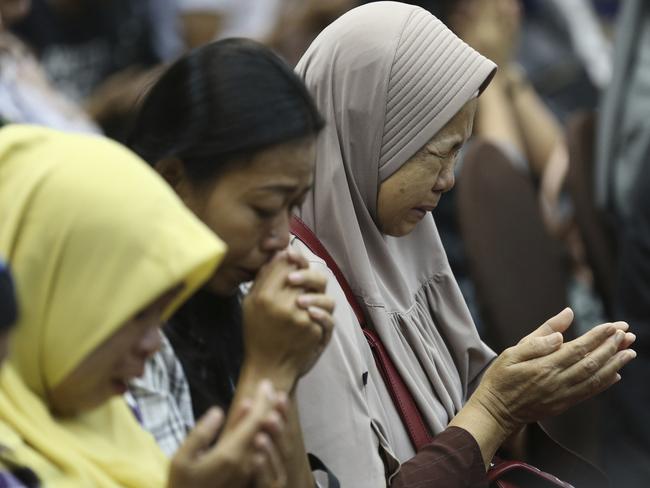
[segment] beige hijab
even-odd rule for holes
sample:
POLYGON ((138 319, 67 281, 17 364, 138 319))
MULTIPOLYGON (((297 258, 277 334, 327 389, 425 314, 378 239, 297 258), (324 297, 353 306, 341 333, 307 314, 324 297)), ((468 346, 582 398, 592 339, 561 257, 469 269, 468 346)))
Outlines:
POLYGON ((434 434, 442 431, 461 407, 494 354, 479 337, 450 268, 432 216, 428 214, 410 235, 398 238, 383 235, 376 226, 376 205, 379 185, 396 171, 445 125, 464 105, 487 85, 496 68, 493 63, 468 46, 432 15, 419 7, 393 2, 376 2, 353 9, 329 26, 317 37, 295 68, 305 81, 328 125, 319 137, 314 186, 299 214, 336 260, 400 371, 434 434))

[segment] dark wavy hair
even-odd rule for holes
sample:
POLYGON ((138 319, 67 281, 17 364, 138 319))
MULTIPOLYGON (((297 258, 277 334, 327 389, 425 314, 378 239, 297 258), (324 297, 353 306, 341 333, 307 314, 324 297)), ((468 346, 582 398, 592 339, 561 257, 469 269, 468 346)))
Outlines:
POLYGON ((218 174, 223 167, 233 160, 248 156, 270 146, 317 134, 324 124, 312 99, 302 81, 281 58, 268 48, 252 40, 234 38, 211 43, 196 49, 181 58, 166 70, 146 95, 135 118, 126 144, 151 165, 164 158, 175 157, 182 161, 189 176, 200 181, 218 174))
MULTIPOLYGON (((317 134, 325 124, 301 79, 270 49, 254 41, 242 39, 228 39, 211 43, 189 52, 168 68, 146 94, 135 117, 127 142, 128 146, 153 166, 162 159, 173 157, 181 161, 189 178, 199 183, 217 178, 227 168, 237 164, 246 164, 247 159, 260 150, 317 134)), ((227 408, 232 399, 243 356, 240 301, 238 296, 218 297, 203 289, 179 310, 164 328, 185 370, 191 388, 195 415, 199 416, 215 403, 227 408)))

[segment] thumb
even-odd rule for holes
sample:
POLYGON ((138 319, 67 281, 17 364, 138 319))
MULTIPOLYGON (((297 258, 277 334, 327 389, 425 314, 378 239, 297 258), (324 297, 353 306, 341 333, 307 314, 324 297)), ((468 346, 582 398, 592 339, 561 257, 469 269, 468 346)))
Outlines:
POLYGON ((545 356, 558 350, 563 342, 563 335, 559 332, 555 332, 541 337, 528 336, 515 346, 510 349, 510 360, 514 363, 518 363, 545 356))
POLYGON ((258 387, 250 408, 237 424, 227 428, 221 436, 218 444, 210 451, 206 453, 205 460, 208 463, 216 462, 220 455, 220 451, 224 449, 228 451, 235 457, 241 457, 251 444, 255 435, 263 429, 263 423, 265 418, 274 408, 275 393, 271 382, 267 380, 263 380, 258 387))
POLYGON ((567 307, 559 313, 552 317, 530 334, 522 339, 522 342, 530 338, 547 336, 556 332, 564 333, 569 327, 573 321, 574 314, 571 308, 567 307))
POLYGON ((175 456, 190 460, 194 459, 211 445, 223 424, 224 418, 223 412, 220 408, 212 407, 201 418, 197 423, 193 430, 189 433, 184 442, 178 450, 175 456))

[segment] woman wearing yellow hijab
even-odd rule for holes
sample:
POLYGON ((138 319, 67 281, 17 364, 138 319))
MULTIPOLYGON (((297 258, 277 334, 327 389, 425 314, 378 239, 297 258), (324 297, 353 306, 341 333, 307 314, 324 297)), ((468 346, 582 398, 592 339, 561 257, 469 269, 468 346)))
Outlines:
MULTIPOLYGON (((196 481, 185 467, 190 447, 178 452, 183 461, 174 463, 168 485, 169 463, 149 434, 142 430, 120 394, 128 380, 142 373, 145 361, 159 346, 158 326, 211 275, 223 255, 225 246, 185 208, 171 190, 128 150, 98 137, 66 135, 50 130, 26 126, 14 126, 0 130, 0 252, 12 266, 17 294, 22 305, 8 360, 0 375, 0 441, 16 462, 34 471, 45 486, 128 487, 190 486, 196 481)), ((213 412, 189 441, 195 444, 213 432, 218 419, 213 412)))

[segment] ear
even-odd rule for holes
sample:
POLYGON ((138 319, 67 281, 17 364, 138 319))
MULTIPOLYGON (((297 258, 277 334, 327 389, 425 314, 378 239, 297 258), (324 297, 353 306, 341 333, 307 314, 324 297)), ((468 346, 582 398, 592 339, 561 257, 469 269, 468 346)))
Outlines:
POLYGON ((182 161, 177 158, 173 157, 162 159, 155 163, 154 168, 171 187, 176 191, 187 179, 186 172, 182 161))
POLYGON ((173 157, 160 160, 154 165, 155 169, 161 176, 171 187, 174 191, 185 204, 192 208, 193 206, 195 194, 195 188, 188 175, 183 162, 178 158, 173 157))

